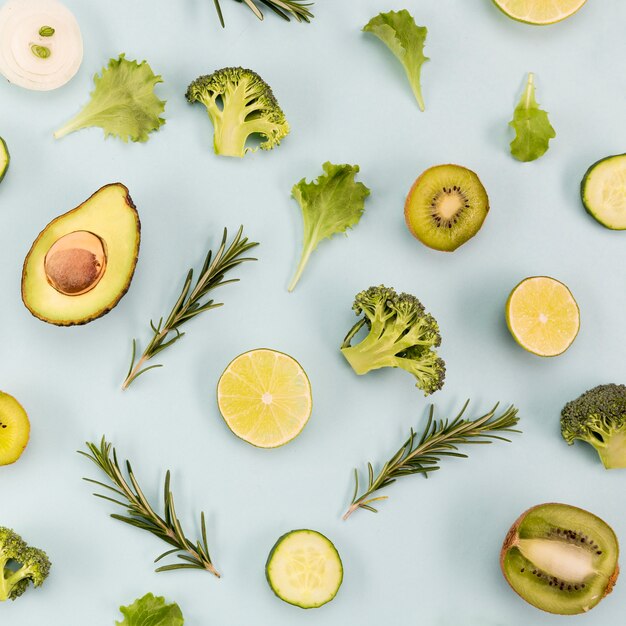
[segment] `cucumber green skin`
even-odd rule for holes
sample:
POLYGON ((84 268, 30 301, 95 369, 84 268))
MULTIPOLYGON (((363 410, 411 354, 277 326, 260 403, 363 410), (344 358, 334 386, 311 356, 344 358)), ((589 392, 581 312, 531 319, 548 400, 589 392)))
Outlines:
POLYGON ((1 167, 0 172, 0 181, 1 183, 8 169, 10 161, 10 155, 5 141, 0 136, 0 156, 6 156, 6 163, 1 167))
POLYGON ((318 608, 326 604, 334 599, 342 584, 343 580, 343 563, 339 554, 331 540, 320 532, 307 529, 296 529, 283 534, 276 542, 268 556, 265 567, 265 573, 267 582, 274 593, 278 598, 284 602, 303 609, 309 609, 318 608), (269 567, 275 555, 283 540, 292 534, 301 532, 314 533, 323 537, 335 550, 336 555, 339 561, 342 576, 336 589, 332 595, 322 604, 311 606, 304 606, 297 603, 291 602, 280 596, 273 584, 269 572, 269 567))
POLYGON ((617 155, 613 155, 600 159, 591 165, 586 172, 581 182, 581 199, 586 212, 590 215, 599 223, 605 227, 612 230, 626 230, 626 228, 619 228, 612 226, 603 220, 600 215, 596 212, 594 210, 587 201, 586 194, 586 190, 589 177, 597 166, 607 161, 614 159, 626 159, 626 154, 619 154, 617 155))

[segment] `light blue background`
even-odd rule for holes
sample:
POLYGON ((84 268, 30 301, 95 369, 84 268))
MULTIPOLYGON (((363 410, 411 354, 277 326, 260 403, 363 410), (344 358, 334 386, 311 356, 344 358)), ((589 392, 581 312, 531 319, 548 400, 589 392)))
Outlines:
MULTIPOLYGON (((590 0, 579 14, 555 27, 535 28, 508 20, 487 0, 317 1, 312 25, 286 24, 269 14, 263 24, 229 0, 223 0, 228 29, 219 29, 211 0, 111 0, 101 3, 66 0, 82 27, 86 53, 78 76, 57 92, 37 93, 0 83, 0 132, 11 148, 11 168, 0 188, 0 388, 20 399, 32 419, 32 440, 18 464, 0 469, 0 521, 50 553, 54 569, 44 587, 0 608, 0 623, 56 626, 113 625, 119 607, 150 591, 179 603, 189 626, 399 624, 434 626, 549 626, 565 622, 528 606, 509 589, 499 571, 498 553, 507 528, 523 510, 540 502, 559 501, 585 507, 607 520, 626 543, 625 473, 604 471, 591 447, 568 447, 559 435, 559 412, 565 402, 598 383, 625 382, 626 235, 601 228, 581 208, 578 186, 587 166, 603 156, 623 152, 626 138, 626 5, 618 0, 590 0), (428 404, 405 372, 388 370, 357 378, 337 349, 355 319, 350 309, 355 292, 380 282, 416 294, 440 322, 448 374, 445 388, 434 396, 440 417, 453 414, 468 397, 475 416, 499 401, 518 405, 524 434, 510 443, 470 449, 469 460, 448 460, 431 481, 412 476, 390 488, 377 516, 362 510, 345 523, 339 519, 351 496, 353 467, 372 460, 378 468, 413 428, 422 429, 428 404), (20 301, 21 266, 34 237, 53 218, 79 204, 103 184, 119 180, 128 186, 143 222, 140 259, 130 291, 111 314, 82 328, 57 328, 32 318, 20 301), (263 345, 284 351, 300 360, 314 385, 314 413, 302 436, 281 450, 260 451, 235 438, 222 423, 215 402, 215 383, 226 364, 238 353, 263 345), (93 497, 82 476, 99 477, 96 468, 74 452, 87 440, 97 440, 104 432, 132 462, 148 495, 158 499, 166 468, 171 468, 178 511, 190 536, 196 536, 199 510, 207 511, 209 541, 222 581, 200 571, 153 574, 151 561, 165 547, 155 538, 108 518, 115 507, 93 497), (294 129, 279 149, 234 161, 212 154, 210 122, 200 106, 189 107, 183 97, 187 84, 198 75, 239 63, 254 69, 271 84, 294 129), (169 311, 187 268, 200 264, 208 246, 217 246, 223 225, 233 230, 242 222, 249 237, 260 241, 259 262, 237 270, 242 280, 219 293, 226 305, 190 323, 187 337, 162 355, 163 369, 148 373, 123 394, 120 390, 134 336, 145 346, 149 320, 169 311), (167 100, 166 125, 144 145, 126 145, 93 128, 55 142, 51 133, 87 101, 93 74, 122 50, 131 58, 147 59, 164 80, 157 92, 167 100), (443 162, 461 163, 476 171, 489 191, 492 209, 480 234, 450 256, 427 249, 409 235, 403 223, 403 202, 411 183, 426 167, 443 162), (301 177, 317 177, 325 160, 361 164, 361 179, 373 190, 358 228, 319 247, 294 294, 285 291, 299 253, 303 222, 289 189, 301 177), (345 563, 345 582, 334 602, 307 613, 275 599, 264 580, 265 557, 279 535, 299 526, 320 530, 334 541, 345 563), (552 275, 570 286, 581 308, 582 330, 572 348, 560 358, 544 360, 526 353, 510 339, 502 312, 509 290, 524 277, 538 274, 552 275), (405 7, 429 30, 423 79, 427 111, 420 114, 400 66, 380 42, 359 30, 378 11, 405 7), (529 70, 536 73, 537 95, 558 133, 545 157, 526 166, 508 155, 509 121, 529 70)), ((622 582, 591 614, 567 620, 592 626, 623 623, 626 583, 622 582)))

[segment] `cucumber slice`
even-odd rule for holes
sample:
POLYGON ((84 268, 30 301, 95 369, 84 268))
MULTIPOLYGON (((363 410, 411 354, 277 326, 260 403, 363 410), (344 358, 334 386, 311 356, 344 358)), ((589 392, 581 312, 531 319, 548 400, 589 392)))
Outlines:
POLYGON ((626 230, 626 154, 607 157, 593 164, 587 171, 581 183, 581 198, 586 211, 600 223, 609 229, 618 230, 626 230))
POLYGON ((279 538, 269 554, 266 565, 266 577, 272 590, 281 600, 304 609, 317 608, 331 601, 337 593, 343 581, 343 568, 340 556, 332 542, 318 531, 304 529, 290 531, 279 538))
POLYGON ((2 181, 9 167, 10 157, 7 146, 4 140, 0 136, 0 182, 2 181))

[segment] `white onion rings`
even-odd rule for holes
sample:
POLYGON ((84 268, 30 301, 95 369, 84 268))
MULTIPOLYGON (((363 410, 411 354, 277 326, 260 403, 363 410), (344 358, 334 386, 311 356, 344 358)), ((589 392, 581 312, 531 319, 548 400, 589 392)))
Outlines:
POLYGON ((83 57, 83 44, 80 29, 74 16, 69 9, 56 0, 10 0, 0 8, 0 72, 12 83, 31 90, 53 90, 65 84, 75 75, 79 68, 83 57))

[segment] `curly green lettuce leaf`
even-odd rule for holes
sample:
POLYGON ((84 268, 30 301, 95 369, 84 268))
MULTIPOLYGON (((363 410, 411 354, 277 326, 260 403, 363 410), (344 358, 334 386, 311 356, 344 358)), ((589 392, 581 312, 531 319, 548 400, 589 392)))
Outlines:
POLYGON ((425 107, 421 89, 421 73, 422 65, 429 59, 423 53, 428 28, 417 26, 415 20, 407 10, 402 10, 398 12, 393 11, 382 13, 375 17, 364 27, 363 31, 372 33, 385 43, 402 64, 404 68, 417 102, 421 111, 424 111, 425 107))
POLYGON ((181 611, 176 603, 166 604, 164 597, 155 597, 152 593, 148 593, 143 597, 137 600, 132 604, 128 606, 123 606, 119 608, 125 619, 121 622, 116 621, 116 626, 183 626, 184 622, 183 616, 181 611))
POLYGON ((124 141, 143 142, 148 141, 150 132, 158 130, 166 121, 159 116, 164 110, 166 102, 158 98, 154 93, 155 84, 163 82, 161 76, 154 74, 149 64, 145 61, 139 63, 125 59, 125 55, 121 54, 118 59, 110 59, 108 66, 103 69, 101 75, 95 74, 94 79, 95 87, 91 94, 91 100, 76 116, 53 134, 58 139, 74 131, 93 126, 103 128, 106 138, 110 135, 118 137, 124 141))
POLYGON ((547 112, 540 109, 535 97, 534 75, 529 73, 527 84, 523 95, 515 110, 513 118, 509 125, 513 127, 516 133, 516 137, 510 144, 511 153, 514 158, 520 161, 527 162, 535 160, 542 156, 549 149, 549 140, 556 137, 556 133, 549 120, 547 112))
POLYGON ((312 253, 323 239, 329 238, 335 234, 344 232, 358 223, 364 210, 365 199, 370 195, 370 191, 363 183, 355 182, 355 176, 360 170, 359 165, 335 165, 327 162, 322 165, 324 172, 315 182, 307 183, 304 178, 292 188, 292 195, 301 207, 304 223, 304 233, 302 255, 295 274, 288 288, 290 292, 295 288, 312 253))

